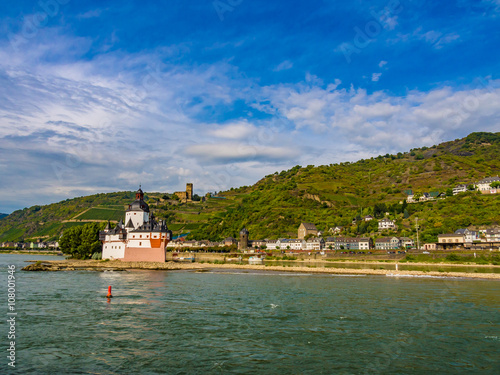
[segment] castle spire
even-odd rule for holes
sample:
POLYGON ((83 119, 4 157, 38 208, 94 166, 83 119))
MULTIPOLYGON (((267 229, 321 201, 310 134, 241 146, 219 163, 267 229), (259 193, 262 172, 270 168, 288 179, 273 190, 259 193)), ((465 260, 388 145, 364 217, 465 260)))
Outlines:
POLYGON ((141 188, 141 183, 140 186, 136 193, 136 200, 143 200, 144 196, 144 194, 141 188))

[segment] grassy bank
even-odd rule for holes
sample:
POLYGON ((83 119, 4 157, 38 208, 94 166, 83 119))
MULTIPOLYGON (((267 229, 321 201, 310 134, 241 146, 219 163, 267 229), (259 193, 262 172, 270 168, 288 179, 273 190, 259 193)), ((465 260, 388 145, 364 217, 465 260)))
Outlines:
POLYGON ((455 254, 451 253, 442 258, 437 258, 432 254, 408 254, 404 259, 399 261, 401 263, 417 263, 440 264, 461 264, 465 265, 469 264, 482 265, 500 265, 500 254, 496 253, 492 254, 482 254, 474 256, 473 254, 455 254))

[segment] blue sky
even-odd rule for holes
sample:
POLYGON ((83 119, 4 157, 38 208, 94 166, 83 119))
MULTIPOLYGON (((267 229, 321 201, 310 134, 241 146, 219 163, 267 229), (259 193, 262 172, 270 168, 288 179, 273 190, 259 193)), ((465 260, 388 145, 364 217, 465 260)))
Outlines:
POLYGON ((0 213, 93 193, 136 189, 140 182, 146 191, 176 191, 193 181, 196 194, 252 184, 265 175, 297 165, 317 165, 356 160, 460 138, 474 131, 500 131, 500 0, 430 2, 423 0, 347 1, 320 0, 300 1, 223 0, 159 1, 108 1, 42 0, 0 4, 0 213))

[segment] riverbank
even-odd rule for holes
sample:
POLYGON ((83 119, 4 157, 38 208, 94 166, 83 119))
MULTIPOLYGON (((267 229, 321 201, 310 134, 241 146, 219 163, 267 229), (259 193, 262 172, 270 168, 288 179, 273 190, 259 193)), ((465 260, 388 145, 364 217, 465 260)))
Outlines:
MULTIPOLYGON (((133 269, 156 270, 180 270, 207 271, 216 269, 237 270, 254 270, 265 271, 324 274, 361 275, 380 275, 402 277, 451 277, 481 279, 493 279, 500 280, 500 274, 490 273, 443 272, 431 271, 427 272, 423 271, 406 271, 390 270, 370 268, 361 269, 339 268, 323 268, 288 265, 272 265, 224 264, 200 263, 188 263, 168 262, 164 263, 146 262, 100 261, 96 260, 75 260, 53 261, 37 261, 33 260, 29 266, 23 268, 23 270, 30 271, 69 271, 78 270, 101 271, 110 270, 117 271, 121 271, 133 269)), ((373 264, 374 268, 378 264, 373 264)))
POLYGON ((57 255, 62 256, 62 253, 59 251, 47 251, 27 250, 0 250, 0 254, 13 254, 34 255, 48 255, 52 256, 53 255, 57 255))

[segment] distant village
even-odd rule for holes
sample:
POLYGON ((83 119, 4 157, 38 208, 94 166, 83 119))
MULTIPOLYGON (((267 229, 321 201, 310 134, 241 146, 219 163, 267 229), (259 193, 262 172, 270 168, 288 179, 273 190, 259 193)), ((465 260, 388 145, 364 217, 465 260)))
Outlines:
MULTIPOLYGON (((317 252, 340 251, 345 253, 378 251, 397 252, 418 248, 424 250, 473 249, 500 248, 500 227, 494 226, 474 229, 466 228, 459 228, 453 233, 438 234, 438 242, 420 244, 417 240, 407 237, 386 236, 374 239, 370 237, 349 237, 341 236, 345 228, 339 226, 333 227, 324 233, 318 230, 314 223, 302 222, 299 227, 296 238, 282 238, 274 240, 265 239, 259 240, 250 240, 248 231, 244 228, 239 233, 239 239, 229 237, 220 242, 216 242, 205 240, 186 240, 184 236, 171 240, 164 245, 164 250, 177 251, 184 251, 193 249, 214 248, 238 248, 238 250, 251 253, 266 250, 280 250, 284 252, 317 252)), ((149 207, 143 200, 143 194, 140 188, 134 203, 130 205, 126 217, 128 221, 125 226, 121 221, 113 230, 108 226, 106 230, 109 235, 101 238, 111 241, 107 238, 115 238, 110 234, 121 233, 116 239, 117 243, 124 240, 128 231, 145 230, 141 226, 149 221, 149 207), (146 214, 141 222, 135 223, 135 216, 130 216, 134 210, 146 214)), ((497 176, 485 178, 471 185, 460 184, 451 189, 453 195, 475 190, 485 194, 496 194, 500 192, 500 178, 497 176)), ((58 251, 59 245, 57 241, 46 242, 39 238, 36 242, 1 242, 1 248, 16 248, 22 250, 58 251)), ((413 203, 446 198, 450 193, 435 192, 415 194, 410 190, 407 194, 407 203, 413 203)), ((379 233, 398 230, 396 222, 388 218, 384 218, 378 221, 378 229, 379 233)), ((185 192, 177 192, 173 193, 183 202, 193 202, 193 184, 188 183, 185 192)), ((360 219, 366 222, 375 219, 370 214, 360 219)), ((126 247, 120 244, 113 248, 123 252, 126 247)), ((157 224, 151 216, 151 223, 157 224)), ((165 225, 161 231, 166 231, 165 225)), ((357 218, 352 223, 356 224, 357 218)))

